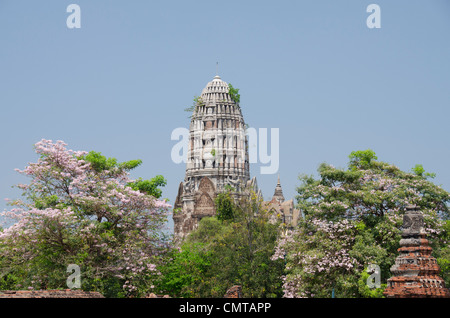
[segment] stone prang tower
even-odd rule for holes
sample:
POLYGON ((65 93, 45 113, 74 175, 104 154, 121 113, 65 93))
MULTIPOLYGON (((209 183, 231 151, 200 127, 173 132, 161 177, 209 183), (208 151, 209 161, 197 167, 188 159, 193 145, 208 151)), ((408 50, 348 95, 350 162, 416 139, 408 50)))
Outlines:
POLYGON ((186 168, 185 179, 180 183, 176 200, 174 206, 174 233, 176 239, 183 238, 197 227, 199 221, 202 217, 215 215, 214 201, 217 194, 230 187, 236 196, 242 195, 244 187, 253 182, 256 188, 256 180, 250 181, 248 147, 244 121, 239 103, 239 96, 230 91, 229 85, 217 75, 212 81, 208 83, 196 101, 191 118, 189 136, 189 145, 186 168))

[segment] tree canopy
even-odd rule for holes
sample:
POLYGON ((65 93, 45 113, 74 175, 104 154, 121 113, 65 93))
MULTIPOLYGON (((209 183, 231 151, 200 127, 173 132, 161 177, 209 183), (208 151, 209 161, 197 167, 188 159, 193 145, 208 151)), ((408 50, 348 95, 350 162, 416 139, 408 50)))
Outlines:
POLYGON ((153 276, 157 276, 156 265, 159 255, 166 247, 166 239, 162 230, 166 221, 169 205, 164 201, 156 199, 161 196, 161 187, 167 182, 160 175, 150 180, 133 180, 129 178, 129 171, 140 165, 142 160, 133 160, 121 163, 114 158, 107 158, 98 152, 73 151, 66 149, 66 144, 61 141, 42 140, 35 145, 36 152, 40 157, 36 163, 31 163, 23 170, 15 169, 19 172, 31 178, 30 183, 17 185, 23 192, 24 200, 10 201, 13 208, 3 214, 15 220, 14 224, 0 233, 0 267, 2 276, 0 280, 0 289, 35 289, 66 288, 67 268, 70 264, 80 265, 82 289, 99 291, 106 296, 115 297, 137 295, 148 290, 153 276))
MULTIPOLYGON (((394 165, 379 161, 374 152, 370 150, 351 152, 348 169, 339 169, 327 164, 321 164, 318 170, 319 178, 303 175, 299 177, 302 183, 297 189, 297 207, 302 211, 304 218, 300 220, 298 228, 280 238, 274 258, 286 258, 288 272, 285 278, 284 288, 285 296, 294 297, 330 297, 332 290, 342 297, 363 297, 369 295, 361 283, 368 265, 372 263, 381 267, 382 283, 391 275, 390 268, 395 260, 400 239, 400 229, 406 205, 413 204, 418 206, 424 215, 425 228, 437 259, 442 269, 442 276, 448 278, 449 250, 449 211, 450 193, 426 179, 431 175, 426 175, 422 170, 416 169, 411 172, 404 172, 394 165)), ((370 294, 381 296, 380 291, 370 294)))
POLYGON ((221 216, 206 217, 201 220, 197 229, 190 233, 188 237, 171 256, 170 261, 159 269, 162 273, 160 283, 157 288, 160 293, 166 293, 179 297, 223 297, 227 289, 235 285, 242 285, 243 297, 281 297, 281 286, 282 282, 280 278, 283 272, 284 264, 281 260, 271 260, 279 229, 277 224, 270 223, 267 212, 258 200, 255 194, 248 196, 243 196, 235 203, 229 204, 229 193, 224 193, 222 198, 216 202, 227 202, 222 210, 221 216))

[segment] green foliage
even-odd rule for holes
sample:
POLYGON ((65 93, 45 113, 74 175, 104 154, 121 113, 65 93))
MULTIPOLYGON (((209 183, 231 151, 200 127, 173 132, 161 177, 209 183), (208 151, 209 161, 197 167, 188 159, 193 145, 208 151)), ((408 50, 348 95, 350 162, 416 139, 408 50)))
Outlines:
POLYGON ((127 184, 134 190, 138 190, 142 192, 153 196, 156 198, 160 198, 162 194, 162 190, 157 187, 162 187, 166 185, 167 183, 166 179, 161 175, 158 175, 149 180, 143 180, 142 178, 138 178, 137 180, 133 182, 127 184))
POLYGON ((192 115, 188 117, 190 118, 194 115, 198 108, 199 107, 204 105, 204 103, 201 97, 197 96, 194 96, 193 103, 192 105, 184 109, 184 111, 189 113, 192 115))
POLYGON ((122 169, 126 171, 129 171, 134 169, 142 164, 142 160, 138 159, 139 160, 132 160, 125 162, 119 164, 118 167, 120 169, 122 169))
POLYGON ((215 200, 216 215, 217 219, 222 221, 225 220, 230 220, 234 219, 235 209, 235 204, 230 191, 225 191, 227 192, 219 193, 217 196, 215 200))
POLYGON ((237 190, 229 184, 226 184, 224 187, 225 191, 230 192, 234 192, 237 190))
POLYGON ((168 294, 174 297, 181 297, 185 298, 194 297, 196 293, 194 287, 200 285, 204 280, 204 274, 210 266, 210 253, 204 248, 204 244, 200 243, 194 243, 192 244, 184 244, 179 250, 175 249, 165 256, 166 262, 160 266, 161 277, 155 288, 154 288, 157 293, 164 294, 168 294))
POLYGON ((162 196, 159 187, 166 185, 166 180, 161 176, 146 180, 139 179, 127 185, 128 171, 141 165, 141 160, 132 160, 120 163, 114 158, 107 158, 98 152, 92 151, 84 155, 65 150, 61 143, 55 145, 49 141, 45 141, 35 148, 43 152, 38 163, 30 164, 25 173, 33 178, 29 185, 18 185, 27 201, 17 200, 11 202, 15 210, 8 212, 8 216, 15 215, 16 224, 2 231, 0 249, 0 290, 9 289, 66 289, 68 274, 66 270, 69 264, 78 264, 81 269, 81 290, 97 291, 108 297, 139 297, 149 291, 151 282, 157 274, 153 271, 159 256, 164 252, 167 245, 167 237, 161 230, 166 220, 166 202, 153 199, 162 196), (130 188, 143 192, 137 193, 130 188))
POLYGON ((123 280, 119 278, 115 277, 100 277, 90 280, 82 280, 82 284, 81 289, 85 291, 101 291, 103 296, 107 298, 124 298, 127 296, 123 289, 123 280))
POLYGON ((182 213, 182 208, 176 208, 173 210, 173 214, 176 215, 182 213))
POLYGON ((363 298, 384 298, 383 292, 387 286, 387 284, 380 284, 380 288, 371 288, 367 285, 367 281, 371 275, 367 272, 367 268, 366 270, 362 271, 360 279, 358 281, 358 286, 359 292, 363 298))
POLYGON ((449 245, 450 239, 450 220, 445 220, 442 229, 441 237, 442 249, 435 251, 435 255, 436 259, 441 271, 440 274, 444 280, 446 286, 450 286, 450 243, 449 245))
POLYGON ((366 149, 368 150, 360 151, 354 151, 349 155, 350 161, 349 166, 353 168, 362 168, 366 169, 370 167, 372 161, 378 159, 375 153, 375 152, 370 149, 366 149))
MULTIPOLYGON (((102 155, 100 152, 90 151, 88 154, 80 158, 90 163, 94 170, 99 173, 103 171, 114 171, 118 172, 123 171, 130 171, 136 168, 142 164, 142 160, 138 159, 119 163, 116 158, 108 158, 102 155)), ((156 198, 160 198, 162 194, 162 190, 158 187, 164 187, 167 183, 163 176, 158 175, 149 180, 144 180, 139 178, 133 182, 126 184, 134 190, 140 191, 146 194, 154 196, 156 198)), ((46 202, 38 203, 46 207, 52 207, 49 204, 57 202, 57 197, 56 200, 49 203, 46 202)), ((54 199, 54 195, 48 198, 50 199, 54 199)))
POLYGON ((414 168, 411 169, 413 173, 417 175, 418 176, 428 178, 435 178, 436 174, 435 173, 431 173, 425 172, 425 170, 421 164, 417 164, 414 168))
POLYGON ((380 291, 366 290, 361 285, 364 269, 370 263, 380 265, 382 284, 391 276, 390 269, 397 257, 405 207, 409 204, 416 204, 424 215, 424 226, 428 232, 428 236, 434 255, 441 266, 441 275, 448 282, 450 274, 450 249, 447 244, 450 240, 448 226, 450 194, 428 180, 422 166, 417 165, 411 173, 402 171, 396 166, 379 161, 375 153, 370 150, 352 152, 349 157, 349 169, 338 169, 328 164, 321 164, 318 170, 319 178, 303 175, 298 178, 303 182, 297 189, 297 208, 301 210, 306 219, 301 221, 292 238, 293 242, 287 245, 287 263, 289 267, 286 286, 304 286, 299 289, 288 289, 292 294, 313 295, 317 297, 328 297, 331 288, 336 287, 336 293, 344 297, 367 297, 380 296, 380 291), (305 261, 306 254, 322 264, 341 256, 344 250, 348 254, 339 264, 348 265, 325 277, 314 262, 300 265, 292 255, 296 255, 305 261), (355 232, 350 235, 344 232, 330 233, 326 229, 345 221, 355 232), (335 242, 339 242, 342 251, 337 254, 335 242), (327 241, 323 234, 333 235, 333 240, 327 241))
POLYGON ((122 170, 127 171, 133 170, 137 167, 142 164, 142 160, 132 160, 120 163, 119 164, 116 158, 108 158, 102 155, 100 152, 90 151, 89 153, 79 158, 82 159, 90 163, 92 167, 96 172, 100 172, 108 170, 108 171, 116 169, 120 171, 122 170))
POLYGON ((37 209, 41 209, 42 210, 48 208, 52 208, 57 206, 59 202, 59 198, 55 195, 49 195, 51 196, 46 196, 36 197, 34 201, 37 209))
POLYGON ((241 103, 240 102, 240 98, 239 89, 233 87, 231 83, 228 84, 229 90, 228 94, 229 94, 231 99, 237 104, 241 103))
POLYGON ((6 272, 4 273, 0 273, 0 290, 15 290, 19 288, 20 288, 22 280, 21 276, 24 274, 22 272, 20 276, 20 273, 16 273, 6 272))
MULTIPOLYGON (((180 251, 175 251, 169 263, 160 269, 162 276, 166 277, 161 285, 156 288, 163 293, 168 293, 173 296, 192 297, 216 297, 221 298, 230 287, 237 284, 242 286, 244 297, 280 297, 282 293, 282 282, 280 277, 283 273, 284 263, 279 260, 271 260, 278 232, 278 225, 269 223, 267 213, 256 200, 256 196, 252 194, 252 198, 242 198, 234 207, 233 218, 224 218, 220 220, 216 217, 206 217, 201 220, 197 229, 190 234, 180 247, 180 251)), ((225 193, 223 198, 227 198, 225 193)))
POLYGON ((191 232, 185 243, 189 244, 190 243, 192 244, 201 243, 208 247, 212 244, 215 244, 215 240, 219 237, 225 236, 229 234, 231 230, 229 223, 225 223, 218 220, 217 217, 204 217, 200 222, 199 227, 195 231, 191 232))
POLYGON ((414 168, 411 169, 415 174, 419 176, 423 176, 423 175, 425 171, 425 170, 421 164, 417 164, 414 168))
POLYGON ((440 268, 441 271, 440 276, 444 279, 446 287, 447 286, 449 286, 450 282, 450 248, 448 247, 447 247, 442 249, 441 253, 442 257, 438 257, 437 259, 437 263, 440 268))
POLYGON ((106 170, 110 170, 117 167, 117 160, 114 158, 107 158, 99 153, 101 152, 90 151, 88 154, 81 158, 89 162, 94 170, 98 172, 100 172, 106 170))

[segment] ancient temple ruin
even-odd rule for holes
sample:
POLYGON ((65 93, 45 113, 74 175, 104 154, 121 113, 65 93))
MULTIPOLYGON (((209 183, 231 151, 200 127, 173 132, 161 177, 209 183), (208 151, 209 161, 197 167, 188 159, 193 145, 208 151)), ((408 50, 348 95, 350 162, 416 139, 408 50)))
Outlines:
POLYGON ((189 131, 190 135, 185 177, 184 181, 180 183, 178 193, 174 207, 174 231, 176 237, 184 237, 196 227, 200 219, 206 216, 211 216, 215 214, 214 201, 216 194, 224 190, 228 186, 234 189, 236 194, 240 193, 250 179, 247 140, 245 133, 245 124, 238 100, 233 96, 229 94, 229 85, 217 75, 206 85, 198 99, 192 114, 189 131))
POLYGON ((389 298, 425 298, 423 297, 450 298, 449 290, 445 286, 444 280, 439 275, 440 269, 435 258, 431 256, 432 251, 423 228, 423 215, 415 206, 409 206, 404 216, 403 223, 402 239, 400 241, 399 255, 396 259, 395 263, 391 268, 392 277, 388 279, 388 285, 383 294, 389 298))
POLYGON ((278 179, 272 199, 269 201, 264 201, 263 205, 269 213, 273 222, 280 221, 284 224, 289 228, 295 227, 300 216, 300 211, 295 208, 293 199, 286 200, 284 196, 279 175, 278 179))
MULTIPOLYGON (((261 196, 255 177, 250 180, 248 145, 248 140, 246 134, 246 125, 241 110, 239 99, 230 89, 228 84, 217 75, 208 83, 197 100, 191 117, 189 133, 189 141, 185 176, 184 181, 179 184, 178 193, 174 205, 173 217, 175 238, 179 239, 184 237, 197 227, 201 218, 215 215, 214 201, 218 193, 231 189, 235 198, 247 194, 245 190, 250 188, 261 196)), ((284 197, 280 201, 279 199, 271 206, 272 210, 282 214, 284 210, 294 213, 293 201, 281 207, 284 197)))

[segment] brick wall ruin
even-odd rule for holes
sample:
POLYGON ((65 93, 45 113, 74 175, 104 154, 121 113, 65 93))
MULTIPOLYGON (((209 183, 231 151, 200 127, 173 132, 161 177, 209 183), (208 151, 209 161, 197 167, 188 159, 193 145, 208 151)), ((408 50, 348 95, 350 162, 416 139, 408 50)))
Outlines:
POLYGON ((384 295, 389 298, 450 298, 450 292, 445 286, 444 280, 439 276, 440 269, 435 258, 431 256, 432 251, 423 228, 423 214, 415 207, 409 206, 404 216, 402 238, 400 241, 399 255, 396 259, 395 264, 390 268, 393 275, 388 281, 388 287, 384 290, 384 295))

